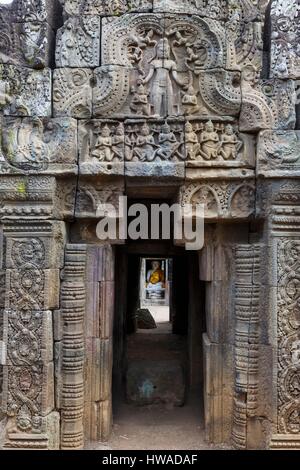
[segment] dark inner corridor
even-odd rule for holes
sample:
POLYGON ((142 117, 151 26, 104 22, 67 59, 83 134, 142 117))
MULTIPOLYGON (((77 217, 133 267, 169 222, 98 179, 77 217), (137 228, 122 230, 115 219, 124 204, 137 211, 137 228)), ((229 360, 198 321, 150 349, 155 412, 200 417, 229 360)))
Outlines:
MULTIPOLYGON (((116 287, 116 303, 114 329, 113 410, 115 435, 118 429, 123 429, 127 420, 129 428, 140 434, 155 425, 159 433, 159 427, 171 422, 176 435, 176 425, 178 431, 189 422, 193 423, 199 431, 196 436, 203 432, 203 368, 202 335, 205 331, 205 284, 199 281, 199 270, 198 255, 176 247, 169 249, 162 243, 160 247, 148 245, 144 247, 136 244, 118 248, 116 259, 117 282, 116 287), (141 269, 145 258, 166 259, 169 267, 165 282, 168 292, 168 305, 159 309, 170 312, 160 322, 161 316, 157 316, 156 329, 140 329, 137 320, 137 312, 142 305, 141 292, 141 269)), ((156 312, 149 305, 147 311, 156 312)), ((152 443, 153 447, 157 446, 155 437, 152 443)))

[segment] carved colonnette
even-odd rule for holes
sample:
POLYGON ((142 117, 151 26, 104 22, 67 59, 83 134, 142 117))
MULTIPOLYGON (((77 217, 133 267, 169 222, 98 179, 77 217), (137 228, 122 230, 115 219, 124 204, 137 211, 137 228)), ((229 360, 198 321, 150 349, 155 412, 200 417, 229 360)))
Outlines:
POLYGON ((85 280, 86 245, 75 245, 67 244, 65 254, 65 263, 62 277, 61 296, 61 313, 63 325, 62 332, 62 343, 61 348, 62 358, 61 371, 62 377, 60 403, 61 407, 61 449, 79 449, 83 447, 84 437, 83 421, 84 399, 84 317, 86 297, 84 278, 85 280))
POLYGON ((236 448, 245 450, 248 446, 247 438, 248 430, 248 420, 256 415, 258 406, 258 387, 259 377, 258 373, 259 347, 259 326, 260 319, 259 314, 261 281, 260 277, 261 247, 258 245, 238 245, 235 250, 236 262, 235 305, 235 384, 234 407, 232 435, 233 442, 236 448))

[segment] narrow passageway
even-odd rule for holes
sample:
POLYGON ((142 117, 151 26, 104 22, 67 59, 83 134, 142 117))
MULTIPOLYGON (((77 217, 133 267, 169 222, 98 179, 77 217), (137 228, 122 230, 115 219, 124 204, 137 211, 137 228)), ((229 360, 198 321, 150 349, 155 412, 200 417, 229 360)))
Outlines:
POLYGON ((166 406, 160 405, 153 405, 146 407, 138 407, 120 402, 115 410, 115 421, 111 438, 107 443, 97 446, 102 449, 123 450, 208 450, 229 449, 226 446, 209 444, 205 441, 203 418, 199 398, 196 396, 192 396, 184 407, 175 407, 170 409, 166 406))
POLYGON ((117 289, 117 309, 116 324, 120 323, 123 334, 123 348, 115 353, 120 359, 115 368, 119 382, 115 381, 115 387, 113 405, 113 433, 104 447, 115 450, 193 450, 219 448, 208 444, 205 440, 203 403, 202 356, 201 338, 205 327, 203 316, 205 300, 203 294, 199 289, 194 289, 193 284, 187 289, 187 280, 190 276, 198 280, 197 260, 180 253, 171 259, 137 256, 128 258, 127 279, 128 283, 117 289), (196 350, 194 338, 190 335, 192 330, 197 333, 197 340, 200 345, 196 350), (126 289, 127 302, 123 302, 122 289, 126 289), (148 287, 151 281, 161 285, 160 290, 157 286, 148 287), (197 309, 191 309, 192 301, 195 297, 197 309), (142 317, 135 315, 142 309, 142 317), (164 276, 159 271, 162 266, 164 270, 164 276))
POLYGON ((196 403, 187 404, 182 407, 176 407, 168 408, 168 406, 158 405, 153 405, 146 407, 138 407, 121 403, 115 415, 115 422, 112 437, 109 444, 113 449, 127 449, 156 450, 165 449, 169 450, 200 449, 209 447, 204 441, 204 435, 203 420, 201 417, 201 411, 196 403))

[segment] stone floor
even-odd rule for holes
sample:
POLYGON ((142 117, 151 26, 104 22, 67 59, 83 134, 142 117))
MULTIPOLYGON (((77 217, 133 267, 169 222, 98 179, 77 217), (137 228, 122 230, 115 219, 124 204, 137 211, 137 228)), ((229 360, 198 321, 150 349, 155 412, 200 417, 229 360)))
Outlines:
MULTIPOLYGON (((89 444, 88 448, 103 450, 203 450, 223 449, 227 447, 209 445, 205 440, 201 394, 197 393, 189 397, 187 403, 181 407, 174 407, 167 404, 159 404, 144 406, 138 406, 125 403, 125 399, 121 396, 116 399, 114 405, 114 424, 111 438, 107 444, 89 444)), ((180 361, 184 360, 185 341, 183 337, 171 334, 172 328, 170 323, 158 323, 158 328, 153 330, 139 330, 138 334, 128 336, 128 360, 146 360, 150 358, 155 361, 170 360, 180 361)), ((163 310, 160 306, 161 311, 156 312, 162 319, 163 310)))
POLYGON ((203 417, 195 398, 190 403, 182 407, 176 407, 172 409, 162 406, 137 407, 123 403, 116 407, 115 411, 113 431, 112 436, 109 442, 105 444, 91 444, 86 447, 90 449, 109 450, 206 450, 229 449, 225 446, 217 446, 206 444, 204 437, 203 417))

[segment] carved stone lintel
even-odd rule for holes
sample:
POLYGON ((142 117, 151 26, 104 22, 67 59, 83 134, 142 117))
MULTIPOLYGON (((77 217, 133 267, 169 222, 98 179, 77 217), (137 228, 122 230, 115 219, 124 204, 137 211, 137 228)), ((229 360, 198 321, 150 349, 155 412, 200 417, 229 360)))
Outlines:
POLYGON ((207 219, 231 218, 235 218, 239 219, 248 218, 254 215, 255 211, 255 192, 252 180, 250 180, 245 182, 217 181, 207 181, 200 184, 194 183, 182 188, 180 198, 182 206, 186 204, 191 204, 194 206, 197 204, 203 204, 205 217, 207 219))

